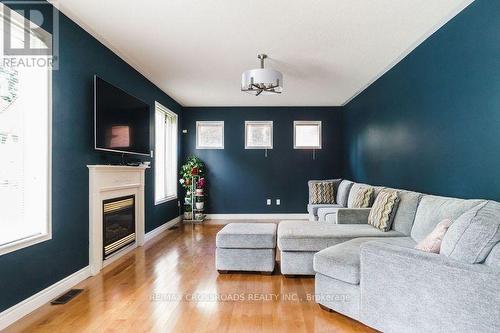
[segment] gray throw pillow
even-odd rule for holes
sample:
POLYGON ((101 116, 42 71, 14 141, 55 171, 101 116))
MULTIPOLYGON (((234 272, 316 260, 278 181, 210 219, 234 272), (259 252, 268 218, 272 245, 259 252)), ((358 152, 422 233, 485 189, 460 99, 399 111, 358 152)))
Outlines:
POLYGON ((487 201, 467 211, 459 217, 454 222, 449 228, 443 239, 440 253, 453 259, 471 264, 483 262, 486 258, 492 249, 500 240, 500 204, 493 201, 487 201))

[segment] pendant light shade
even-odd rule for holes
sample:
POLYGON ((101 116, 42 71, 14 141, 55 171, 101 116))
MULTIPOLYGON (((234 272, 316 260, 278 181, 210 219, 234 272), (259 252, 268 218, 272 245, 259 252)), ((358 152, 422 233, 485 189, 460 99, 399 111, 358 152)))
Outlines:
POLYGON ((260 58, 261 68, 248 70, 242 73, 242 83, 241 90, 245 92, 256 96, 263 95, 280 94, 283 89, 283 77, 282 73, 276 70, 264 68, 264 60, 268 56, 264 54, 258 54, 258 60, 260 58))

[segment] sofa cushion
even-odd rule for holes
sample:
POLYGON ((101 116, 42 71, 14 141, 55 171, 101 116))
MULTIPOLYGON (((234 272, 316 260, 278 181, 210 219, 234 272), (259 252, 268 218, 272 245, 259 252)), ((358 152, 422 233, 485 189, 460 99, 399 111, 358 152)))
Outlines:
POLYGON ((329 213, 331 214, 326 214, 324 221, 324 222, 329 223, 333 223, 333 224, 337 223, 337 213, 333 214, 335 213, 329 213))
POLYGON ((339 224, 366 224, 368 220, 368 216, 370 212, 371 208, 350 208, 339 207, 335 208, 318 208, 318 222, 334 223, 339 224))
POLYGON ((338 224, 367 224, 369 215, 372 208, 338 208, 336 215, 327 215, 327 218, 331 216, 335 217, 334 222, 338 224))
POLYGON ((399 198, 399 202, 393 222, 392 229, 402 233, 409 236, 414 222, 416 213, 422 194, 415 192, 400 190, 398 190, 399 198))
POLYGON ((371 207, 372 204, 374 199, 374 188, 370 186, 364 186, 360 187, 357 187, 354 191, 354 187, 351 191, 350 196, 350 204, 349 208, 367 208, 371 207), (351 198, 352 195, 352 200, 351 198))
POLYGON ((416 213, 415 220, 411 232, 411 237, 417 242, 419 242, 427 236, 435 227, 439 222, 445 219, 455 220, 466 211, 481 203, 486 202, 483 200, 468 200, 444 197, 428 195, 424 195, 421 200, 416 213))
POLYGON ((405 235, 391 229, 389 232, 383 232, 367 224, 334 224, 303 221, 281 221, 278 227, 278 247, 283 251, 319 251, 333 245, 344 242, 351 239, 359 237, 401 237, 405 235))
POLYGON ((409 237, 387 237, 383 238, 371 237, 363 237, 350 240, 345 242, 325 249, 315 254, 313 261, 313 267, 316 272, 348 283, 356 285, 360 283, 360 248, 361 244, 371 241, 378 241, 405 247, 412 248, 415 246, 415 242, 409 237))
POLYGON ((483 262, 486 258, 492 249, 500 240, 500 203, 492 201, 487 201, 469 210, 456 219, 443 238, 441 253, 453 259, 471 264, 483 262))
POLYGON ((313 219, 310 220, 317 220, 318 214, 318 209, 323 208, 342 208, 342 206, 338 204, 308 204, 307 208, 310 215, 310 217, 316 217, 313 219))
POLYGON ((491 267, 493 267, 499 269, 500 269, 500 242, 494 246, 487 257, 485 261, 485 264, 491 267))
POLYGON ((221 248, 257 249, 271 249, 275 248, 276 240, 276 231, 277 227, 275 223, 230 223, 222 228, 216 235, 216 247, 221 248))
POLYGON ((336 203, 344 207, 347 207, 348 200, 350 191, 354 183, 354 182, 347 180, 342 180, 338 187, 337 192, 336 203))
POLYGON ((309 199, 309 203, 314 204, 335 204, 337 189, 342 179, 328 179, 326 180, 312 180, 308 181, 309 199))
MULTIPOLYGON (((327 215, 332 215, 330 214, 336 215, 337 211, 343 207, 321 207, 323 208, 319 208, 317 214, 319 223, 320 222, 327 222, 327 218, 326 220, 327 215)), ((329 221, 332 221, 332 219, 329 219, 329 221)))
POLYGON ((397 191, 393 190, 385 189, 379 193, 370 211, 368 218, 368 224, 372 225, 378 229, 385 232, 391 229, 395 214, 398 208, 399 200, 399 196, 397 191))

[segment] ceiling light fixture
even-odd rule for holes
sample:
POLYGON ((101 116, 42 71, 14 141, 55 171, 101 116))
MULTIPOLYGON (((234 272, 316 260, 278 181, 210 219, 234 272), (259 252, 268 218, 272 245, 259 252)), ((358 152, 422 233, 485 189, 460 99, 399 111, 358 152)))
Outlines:
POLYGON ((242 75, 242 82, 241 91, 257 96, 262 95, 281 94, 283 89, 283 74, 277 70, 264 68, 264 61, 268 56, 265 54, 259 54, 257 59, 260 59, 260 68, 245 71, 242 75))

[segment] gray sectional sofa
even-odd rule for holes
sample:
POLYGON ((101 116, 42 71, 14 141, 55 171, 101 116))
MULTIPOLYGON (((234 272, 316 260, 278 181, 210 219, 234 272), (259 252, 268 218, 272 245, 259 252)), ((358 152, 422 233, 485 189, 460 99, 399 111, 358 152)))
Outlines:
MULTIPOLYGON (((500 332, 500 203, 488 202, 489 210, 482 212, 486 224, 469 229, 465 252, 473 253, 476 258, 480 255, 486 258, 476 263, 467 262, 467 255, 457 250, 454 256, 428 253, 414 249, 415 245, 429 234, 441 220, 446 219, 455 220, 465 213, 473 215, 479 206, 485 204, 486 200, 468 200, 434 196, 398 189, 400 200, 391 231, 383 232, 367 224, 369 209, 349 209, 349 200, 356 189, 368 185, 342 181, 337 191, 337 206, 308 205, 311 221, 283 221, 279 224, 277 241, 281 256, 281 272, 286 275, 308 275, 315 274, 316 300, 322 306, 346 315, 384 332, 500 332), (492 236, 488 243, 494 247, 474 248, 476 242, 481 238, 492 236), (471 230, 478 233, 471 235, 471 230)), ((383 187, 376 187, 376 196, 383 187)))

